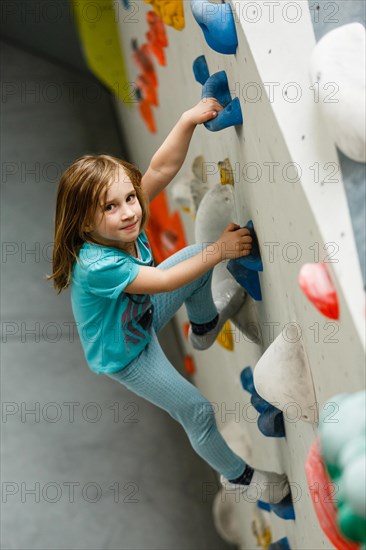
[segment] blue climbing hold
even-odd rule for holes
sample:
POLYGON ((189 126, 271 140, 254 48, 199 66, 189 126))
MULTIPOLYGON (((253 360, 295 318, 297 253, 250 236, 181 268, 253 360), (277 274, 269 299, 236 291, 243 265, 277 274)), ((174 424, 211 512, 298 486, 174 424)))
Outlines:
POLYGON ((270 506, 270 504, 259 500, 258 499, 257 504, 258 508, 263 510, 269 512, 271 511, 270 506))
POLYGON ((287 520, 295 520, 295 513, 292 501, 292 496, 290 492, 283 500, 276 504, 272 503, 267 504, 259 500, 257 504, 260 508, 268 510, 268 509, 282 519, 287 520))
POLYGON ((238 42, 233 14, 229 3, 216 3, 206 0, 191 0, 190 4, 192 13, 196 21, 202 29, 207 44, 214 50, 223 54, 235 54, 237 48, 238 42))
MULTIPOLYGON (((272 512, 282 519, 287 520, 295 520, 295 513, 292 501, 292 496, 290 492, 283 500, 276 504, 264 502, 260 500, 257 501, 257 507, 268 512, 272 512)), ((283 548, 286 549, 285 545, 283 548)))
POLYGON ((285 428, 282 411, 278 409, 266 401, 257 393, 255 389, 252 371, 250 365, 242 370, 240 377, 242 387, 252 395, 250 400, 252 405, 259 414, 257 421, 257 425, 262 434, 268 437, 286 437, 285 428))
POLYGON ((258 428, 262 434, 268 437, 286 437, 285 427, 283 417, 283 413, 272 405, 268 403, 264 410, 261 411, 257 422, 258 428))
POLYGON ((252 394, 255 390, 254 385, 253 374, 251 369, 249 365, 248 367, 244 368, 241 373, 240 376, 241 383, 243 388, 247 391, 252 394))
POLYGON ((202 98, 214 97, 224 108, 223 110, 219 112, 215 118, 203 124, 209 131, 218 131, 231 126, 241 125, 243 123, 243 119, 239 99, 236 97, 232 100, 229 88, 227 76, 225 71, 219 71, 208 78, 203 86, 202 93, 202 98))
POLYGON ((291 550, 287 537, 285 537, 281 539, 272 543, 268 546, 268 550, 291 550))
POLYGON ((287 520, 295 520, 295 513, 292 501, 292 496, 290 492, 282 501, 276 504, 270 504, 271 509, 276 515, 282 519, 287 520))
POLYGON ((262 299, 259 277, 257 271, 263 271, 263 264, 260 256, 258 239, 254 230, 254 226, 252 220, 249 220, 244 227, 249 229, 252 239, 252 249, 250 255, 233 260, 228 261, 227 268, 239 284, 245 288, 245 289, 252 298, 258 301, 262 299))
POLYGON ((254 230, 254 226, 252 220, 249 220, 244 227, 249 229, 252 240, 252 246, 251 253, 247 256, 242 257, 237 260, 245 267, 251 270, 256 271, 263 271, 263 264, 260 256, 258 239, 254 230))
POLYGON ((262 297, 260 284, 258 272, 251 270, 244 266, 239 263, 239 259, 235 260, 228 260, 227 268, 232 275, 235 279, 247 292, 253 299, 257 301, 261 301, 262 297))
POLYGON ((202 90, 202 98, 209 97, 213 97, 217 99, 220 104, 225 108, 232 100, 229 88, 227 76, 225 71, 219 71, 210 76, 208 80, 205 83, 202 90))
POLYGON ((129 10, 130 8, 130 4, 129 0, 122 0, 122 4, 124 8, 124 9, 129 10))
POLYGON ((204 55, 201 55, 194 60, 193 65, 193 71, 196 81, 203 85, 205 84, 209 77, 209 71, 206 59, 204 55))
POLYGON ((253 407, 260 413, 264 412, 267 408, 269 404, 257 393, 254 388, 251 396, 251 400, 250 400, 253 407))

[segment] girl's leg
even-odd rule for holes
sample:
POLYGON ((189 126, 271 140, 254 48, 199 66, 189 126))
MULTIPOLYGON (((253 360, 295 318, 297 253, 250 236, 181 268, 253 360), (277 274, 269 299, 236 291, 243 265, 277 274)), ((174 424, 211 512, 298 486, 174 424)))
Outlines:
POLYGON ((108 376, 120 382, 132 391, 158 406, 166 411, 183 426, 195 451, 218 472, 230 480, 238 478, 244 471, 246 463, 230 449, 217 429, 214 411, 211 403, 200 393, 198 389, 177 372, 166 357, 161 348, 153 329, 151 341, 139 356, 123 369, 108 376))
MULTIPOLYGON (((157 334, 161 329, 174 315, 185 302, 189 319, 192 323, 203 324, 212 321, 217 315, 217 310, 213 301, 211 290, 212 269, 200 277, 192 282, 176 290, 171 292, 155 294, 152 297, 154 305, 154 315, 153 326, 157 334)), ((158 269, 166 269, 175 265, 190 257, 194 256, 200 253, 205 255, 205 246, 201 244, 195 244, 184 248, 176 253, 160 264, 158 265, 158 269)))

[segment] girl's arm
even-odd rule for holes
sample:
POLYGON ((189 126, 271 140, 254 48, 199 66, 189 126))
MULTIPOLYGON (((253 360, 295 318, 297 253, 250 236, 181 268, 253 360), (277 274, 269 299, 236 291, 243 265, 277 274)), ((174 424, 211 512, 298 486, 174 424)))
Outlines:
POLYGON ((197 125, 208 121, 215 117, 223 108, 215 98, 204 98, 194 107, 184 113, 153 157, 147 170, 142 179, 142 186, 151 201, 168 185, 175 176, 181 167, 185 159, 194 130, 197 125))
POLYGON ((250 254, 251 244, 252 240, 249 230, 245 228, 241 229, 238 225, 231 223, 226 228, 221 236, 216 242, 211 244, 200 253, 165 270, 153 267, 141 266, 139 272, 134 281, 123 290, 128 293, 141 294, 152 294, 171 291, 181 287, 196 279, 211 269, 222 260, 230 258, 236 258, 250 254))

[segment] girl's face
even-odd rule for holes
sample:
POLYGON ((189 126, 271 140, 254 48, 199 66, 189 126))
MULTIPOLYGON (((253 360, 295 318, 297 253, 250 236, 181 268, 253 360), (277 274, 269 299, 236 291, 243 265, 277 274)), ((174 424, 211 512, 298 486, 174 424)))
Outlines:
POLYGON ((90 233, 94 240, 100 244, 108 246, 113 246, 130 252, 132 247, 138 236, 142 217, 142 210, 132 183, 130 179, 123 169, 119 168, 113 181, 108 187, 105 204, 102 197, 100 206, 96 213, 92 229, 90 233))

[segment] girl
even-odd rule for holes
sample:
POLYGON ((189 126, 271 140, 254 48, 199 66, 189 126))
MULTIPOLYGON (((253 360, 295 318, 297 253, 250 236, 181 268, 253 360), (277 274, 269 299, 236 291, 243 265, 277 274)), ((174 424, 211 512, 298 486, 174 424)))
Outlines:
POLYGON ((189 338, 194 348, 202 350, 212 345, 225 322, 243 303, 244 291, 230 290, 214 303, 211 292, 212 269, 223 260, 248 255, 252 246, 249 231, 230 223, 216 242, 205 246, 198 244, 186 247, 155 267, 145 229, 148 218, 148 203, 162 191, 176 175, 184 160, 196 125, 212 119, 223 108, 215 99, 207 98, 185 112, 152 159, 144 176, 131 164, 107 155, 85 155, 74 162, 61 177, 57 196, 52 280, 59 293, 70 285, 72 307, 80 338, 88 364, 92 371, 105 374, 166 411, 183 426, 195 451, 221 474, 221 481, 228 488, 234 487, 263 501, 278 502, 288 494, 289 489, 286 476, 254 470, 229 448, 217 429, 212 405, 194 386, 178 373, 165 356, 156 336, 184 302, 190 321, 189 338))

